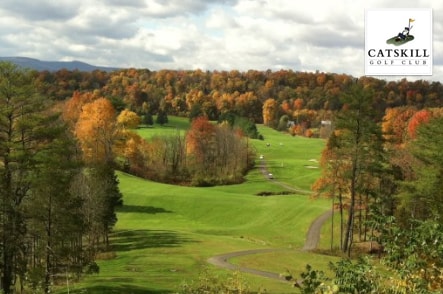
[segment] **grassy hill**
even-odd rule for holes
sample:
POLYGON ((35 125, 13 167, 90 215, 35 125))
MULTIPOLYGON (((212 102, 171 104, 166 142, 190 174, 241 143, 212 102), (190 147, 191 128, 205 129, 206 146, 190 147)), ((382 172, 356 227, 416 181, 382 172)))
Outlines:
MULTIPOLYGON (((123 173, 118 173, 121 190, 124 196, 124 205, 118 212, 118 222, 112 236, 113 252, 101 255, 99 275, 86 277, 79 283, 69 285, 69 293, 173 293, 177 292, 182 282, 196 279, 203 268, 208 267, 210 271, 224 275, 226 271, 208 265, 206 261, 209 257, 227 252, 261 248, 290 248, 294 250, 236 259, 232 262, 259 269, 280 272, 290 269, 297 273, 303 271, 306 262, 323 269, 329 259, 301 251, 309 224, 329 208, 329 200, 313 200, 307 195, 286 195, 263 197, 255 195, 262 191, 279 192, 288 191, 278 183, 282 183, 308 190, 313 180, 319 176, 319 169, 314 168, 324 145, 324 141, 291 136, 260 126, 259 131, 265 136, 265 141, 251 140, 257 150, 257 155, 263 155, 269 166, 269 171, 275 175, 275 181, 270 181, 263 176, 259 168, 252 170, 243 184, 205 188, 183 187, 157 183, 145 180, 123 173)), ((271 293, 294 293, 289 284, 244 274, 252 289, 265 288, 271 293)), ((156 133, 161 133, 186 128, 187 124, 183 119, 172 118, 169 126, 140 129, 140 133, 147 138, 156 133)), ((58 293, 68 293, 66 288, 58 293)))

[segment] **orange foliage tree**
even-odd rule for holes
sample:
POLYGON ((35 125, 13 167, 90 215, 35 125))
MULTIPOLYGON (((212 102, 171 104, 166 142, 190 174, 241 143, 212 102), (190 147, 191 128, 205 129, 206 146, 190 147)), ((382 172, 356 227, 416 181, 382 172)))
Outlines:
MULTIPOLYGON (((349 205, 346 195, 347 191, 346 181, 343 179, 343 175, 350 169, 349 163, 341 160, 338 151, 339 147, 338 142, 339 131, 334 132, 332 132, 325 149, 322 152, 320 162, 322 169, 322 175, 314 183, 311 188, 315 192, 314 196, 319 197, 321 193, 326 197, 332 199, 332 227, 334 227, 335 217, 335 211, 338 207, 339 215, 339 227, 340 249, 343 249, 343 238, 345 230, 344 217, 344 210, 345 206, 349 205)), ((334 234, 334 229, 331 229, 331 250, 333 246, 334 234)))
POLYGON ((303 107, 304 102, 303 99, 299 98, 298 98, 294 100, 293 104, 295 109, 297 110, 301 110, 303 107))
POLYGON ((117 164, 119 164, 121 169, 137 176, 142 177, 147 177, 148 168, 147 167, 148 157, 147 153, 148 147, 148 143, 136 133, 128 130, 119 130, 118 133, 117 139, 114 145, 113 151, 117 159, 117 164))
POLYGON ((402 108, 398 107, 396 108, 390 108, 386 109, 382 124, 382 131, 385 139, 389 142, 393 144, 398 145, 404 143, 404 140, 406 133, 407 126, 410 119, 416 112, 415 108, 407 107, 402 108))
POLYGON ((83 106, 78 120, 75 126, 75 133, 79 141, 83 153, 84 161, 91 163, 105 163, 113 160, 113 154, 112 149, 116 133, 116 124, 115 111, 110 101, 105 98, 100 98, 92 102, 88 103, 83 106))
POLYGON ((63 119, 73 128, 77 122, 82 111, 82 107, 87 103, 89 103, 98 98, 98 92, 90 92, 82 93, 78 91, 75 91, 70 99, 66 103, 64 107, 63 114, 63 119))
POLYGON ((263 107, 263 123, 268 126, 272 126, 276 124, 278 105, 276 99, 270 98, 264 102, 263 107))
POLYGON ((253 165, 253 152, 248 143, 248 139, 242 136, 242 132, 234 129, 226 123, 217 126, 208 121, 207 117, 199 117, 193 120, 191 127, 186 135, 186 157, 187 168, 191 177, 192 185, 211 185, 215 184, 241 182, 244 173, 253 165))
POLYGON ((245 117, 251 119, 255 122, 261 122, 262 118, 262 104, 256 95, 251 91, 247 92, 239 95, 235 100, 235 112, 240 116, 245 117))
POLYGON ((206 117, 200 116, 193 120, 191 127, 186 136, 186 146, 187 154, 193 154, 196 158, 200 158, 199 162, 200 161, 204 161, 203 155, 205 151, 211 144, 211 142, 215 133, 215 125, 209 122, 206 117))
POLYGON ((282 111, 286 114, 291 114, 292 112, 291 106, 289 102, 286 100, 284 101, 283 101, 281 105, 282 111))

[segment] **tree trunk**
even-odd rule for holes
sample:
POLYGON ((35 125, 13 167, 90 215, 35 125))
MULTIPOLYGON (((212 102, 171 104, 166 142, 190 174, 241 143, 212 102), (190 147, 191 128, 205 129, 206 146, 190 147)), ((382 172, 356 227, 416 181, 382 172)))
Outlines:
POLYGON ((344 224, 343 207, 343 199, 342 194, 340 189, 339 194, 339 200, 340 218, 340 250, 343 250, 343 242, 344 224))
POLYGON ((46 258, 46 268, 44 284, 44 292, 46 293, 50 293, 51 275, 52 269, 51 254, 52 242, 51 244, 52 226, 52 198, 53 197, 49 196, 48 210, 47 221, 47 231, 46 258))
POLYGON ((365 218, 364 235, 364 241, 367 241, 367 231, 368 229, 367 225, 369 217, 369 194, 366 194, 365 213, 365 218))
POLYGON ((11 290, 13 278, 13 256, 8 248, 9 247, 7 243, 3 246, 5 248, 2 248, 7 250, 8 251, 4 251, 3 255, 4 255, 3 261, 4 265, 3 271, 2 282, 2 289, 4 293, 4 294, 8 294, 12 293, 11 290))
POLYGON ((362 206, 363 200, 361 194, 359 194, 359 204, 358 209, 359 227, 359 239, 360 243, 362 241, 363 229, 363 223, 362 206))
POLYGON ((351 244, 352 246, 353 236, 354 217, 355 211, 355 201, 351 196, 351 203, 349 209, 349 213, 347 222, 346 227, 346 231, 343 248, 343 252, 346 252, 350 258, 351 244))
POLYGON ((330 248, 331 252, 333 251, 334 235, 334 214, 335 216, 334 202, 335 198, 333 194, 332 199, 332 208, 331 225, 331 239, 330 248))
MULTIPOLYGON (((3 266, 2 287, 5 294, 13 293, 12 292, 11 288, 13 284, 14 268, 14 258, 16 245, 14 247, 15 230, 16 226, 12 203, 13 202, 12 173, 10 165, 10 159, 11 151, 9 147, 7 147, 5 152, 3 164, 4 170, 4 180, 3 178, 4 188, 2 214, 3 212, 2 221, 2 233, 3 231, 2 240, 3 266)), ((8 128, 8 142, 12 142, 12 116, 9 116, 8 128)))
POLYGON ((352 168, 351 181, 351 185, 350 189, 351 197, 349 210, 347 223, 346 228, 346 235, 345 235, 343 251, 347 253, 349 257, 350 255, 351 246, 353 239, 353 230, 354 224, 355 206, 356 190, 357 172, 357 165, 355 160, 354 160, 352 168))

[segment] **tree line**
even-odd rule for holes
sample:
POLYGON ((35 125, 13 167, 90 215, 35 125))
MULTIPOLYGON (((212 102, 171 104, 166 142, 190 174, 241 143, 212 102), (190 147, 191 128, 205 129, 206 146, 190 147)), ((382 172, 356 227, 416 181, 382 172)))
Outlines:
POLYGON ((78 140, 84 157, 91 162, 113 162, 115 168, 122 170, 141 177, 157 181, 185 185, 204 186, 222 184, 229 184, 242 182, 245 174, 254 164, 254 151, 248 137, 258 138, 256 126, 247 119, 235 116, 228 116, 217 124, 210 122, 206 116, 197 116, 192 121, 190 129, 183 133, 178 130, 174 135, 159 135, 147 140, 143 139, 135 130, 142 122, 142 118, 136 113, 126 108, 118 113, 110 100, 99 95, 99 91, 82 93, 77 92, 63 104, 63 116, 66 122, 70 125, 78 140))
MULTIPOLYGON (((290 70, 268 71, 251 70, 244 72, 236 71, 168 70, 151 71, 147 69, 126 69, 108 73, 100 71, 84 72, 62 70, 55 72, 34 72, 38 87, 41 92, 55 100, 65 100, 73 95, 74 91, 85 92, 99 91, 101 95, 111 100, 116 110, 120 111, 125 107, 140 115, 154 115, 163 113, 185 117, 195 117, 203 114, 211 120, 217 120, 228 112, 249 119, 256 123, 265 123, 274 128, 281 128, 281 118, 285 115, 287 120, 294 122, 290 131, 296 135, 304 135, 307 130, 313 135, 321 136, 320 129, 323 121, 332 119, 333 113, 344 107, 340 97, 352 87, 356 79, 350 75, 318 72, 298 72, 290 70), (267 113, 263 113, 263 107, 266 107, 267 113)), ((419 109, 437 107, 442 107, 443 85, 439 82, 431 82, 423 80, 411 81, 404 79, 397 81, 387 81, 369 77, 361 77, 358 82, 373 90, 371 98, 375 116, 381 120, 386 109, 407 106, 419 109)), ((322 136, 328 137, 329 132, 322 136)))
MULTIPOLYGON (((59 280, 66 280, 70 275, 77 276, 87 272, 97 272, 98 267, 94 260, 98 252, 108 246, 108 235, 116 221, 115 207, 121 204, 121 196, 110 157, 97 157, 97 152, 90 148, 98 148, 101 152, 105 143, 100 136, 93 146, 85 147, 85 143, 76 137, 76 131, 64 121, 60 114, 60 109, 54 101, 39 93, 35 73, 22 70, 10 63, 0 62, 0 275, 0 288, 2 293, 51 292, 51 287, 59 280)), ((107 127, 100 125, 90 127, 96 130, 107 127)), ((91 132, 78 125, 79 130, 91 132)))
POLYGON ((382 119, 377 119, 376 110, 373 106, 371 97, 375 95, 374 90, 357 81, 342 97, 343 107, 335 113, 333 121, 334 128, 322 153, 321 163, 323 175, 313 185, 314 191, 331 199, 331 208, 334 212, 331 231, 331 250, 334 250, 333 240, 338 239, 338 248, 349 257, 369 243, 369 250, 377 252, 383 263, 391 272, 388 278, 366 259, 354 261, 346 260, 331 266, 337 276, 332 282, 334 286, 326 287, 320 286, 326 278, 313 288, 314 282, 309 277, 318 276, 318 272, 313 273, 310 267, 303 277, 306 284, 301 288, 308 293, 441 293, 443 286, 443 256, 441 222, 443 214, 441 185, 443 172, 443 163, 440 147, 442 141, 443 111, 442 107, 418 109, 414 107, 387 108, 382 119))

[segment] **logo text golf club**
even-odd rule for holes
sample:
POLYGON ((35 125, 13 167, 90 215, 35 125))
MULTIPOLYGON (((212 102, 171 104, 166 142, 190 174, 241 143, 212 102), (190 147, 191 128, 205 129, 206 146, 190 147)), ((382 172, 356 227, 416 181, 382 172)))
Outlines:
POLYGON ((432 75, 432 9, 367 9, 365 15, 365 75, 432 75))

